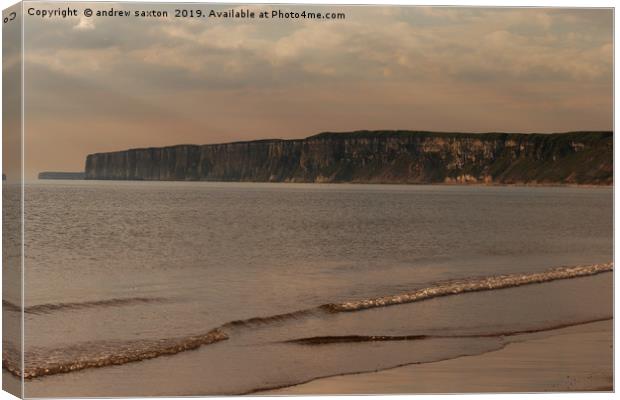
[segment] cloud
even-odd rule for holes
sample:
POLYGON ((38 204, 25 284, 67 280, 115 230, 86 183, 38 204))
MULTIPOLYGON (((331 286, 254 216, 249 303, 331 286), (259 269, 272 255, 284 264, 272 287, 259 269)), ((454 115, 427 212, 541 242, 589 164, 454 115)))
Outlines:
MULTIPOLYGON (((388 78, 402 80, 452 79, 459 80, 474 76, 486 76, 490 79, 530 79, 569 80, 573 79, 606 80, 611 79, 611 23, 603 24, 605 29, 592 29, 583 19, 577 9, 574 14, 554 13, 545 9, 510 9, 408 8, 395 17, 393 7, 390 13, 373 12, 371 8, 348 7, 349 18, 344 21, 301 21, 297 23, 271 23, 252 21, 194 21, 156 22, 148 21, 143 24, 120 24, 113 19, 98 19, 97 33, 69 37, 69 51, 58 46, 60 36, 68 36, 60 27, 58 35, 52 35, 54 42, 34 44, 31 57, 56 65, 80 65, 73 68, 76 74, 95 68, 115 69, 132 64, 149 70, 176 71, 191 81, 202 79, 207 85, 216 81, 234 86, 245 85, 277 84, 284 80, 340 80, 388 78), (122 63, 107 56, 115 52, 122 55, 122 63), (81 56, 98 62, 75 62, 81 56), (92 52, 100 48, 98 55, 92 52)), ((73 28, 81 30, 93 30, 92 19, 81 19, 73 28)))
POLYGON ((91 30, 95 29, 94 19, 90 18, 81 17, 79 20, 78 24, 73 27, 74 30, 91 30))

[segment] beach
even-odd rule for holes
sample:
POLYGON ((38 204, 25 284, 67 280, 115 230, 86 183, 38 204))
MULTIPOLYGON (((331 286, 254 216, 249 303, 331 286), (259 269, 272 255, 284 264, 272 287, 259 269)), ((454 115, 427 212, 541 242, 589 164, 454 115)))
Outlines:
POLYGON ((613 391, 613 320, 607 320, 540 333, 519 335, 508 342, 504 348, 483 354, 430 363, 405 366, 377 372, 355 374, 326 378, 299 385, 261 393, 279 395, 337 394, 341 393, 356 394, 456 393, 533 392, 594 391, 613 391))

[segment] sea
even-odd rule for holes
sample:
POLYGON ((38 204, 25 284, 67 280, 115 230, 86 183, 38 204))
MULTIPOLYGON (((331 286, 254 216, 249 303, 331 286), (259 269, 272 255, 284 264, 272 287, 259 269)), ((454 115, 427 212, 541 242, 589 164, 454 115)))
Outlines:
MULTIPOLYGON (((613 187, 553 187, 179 182, 37 181, 25 185, 24 246, 24 368, 5 351, 3 378, 16 381, 24 375, 25 397, 81 397, 245 394, 307 382, 322 377, 386 369, 402 365, 432 362, 501 349, 506 336, 613 318, 613 289, 609 264, 613 259, 613 187), (567 279, 546 279, 553 270, 567 279), (588 276, 579 278, 575 265, 588 276)), ((19 315, 20 305, 4 301, 4 313, 19 315)))

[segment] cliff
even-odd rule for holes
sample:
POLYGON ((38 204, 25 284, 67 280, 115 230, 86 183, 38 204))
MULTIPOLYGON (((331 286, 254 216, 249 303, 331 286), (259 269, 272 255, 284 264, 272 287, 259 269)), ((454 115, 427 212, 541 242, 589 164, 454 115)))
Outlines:
POLYGON ((266 140, 206 145, 178 145, 169 147, 136 149, 88 155, 85 168, 86 179, 135 180, 193 180, 216 181, 294 182, 420 183, 486 183, 509 184, 578 184, 613 185, 613 134, 609 132, 576 132, 552 134, 477 133, 447 133, 400 131, 359 131, 348 133, 323 133, 300 140, 266 140))

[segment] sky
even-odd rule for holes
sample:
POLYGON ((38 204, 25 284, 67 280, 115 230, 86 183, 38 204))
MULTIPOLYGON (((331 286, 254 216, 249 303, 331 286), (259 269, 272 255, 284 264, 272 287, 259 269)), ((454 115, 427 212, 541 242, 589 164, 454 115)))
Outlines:
MULTIPOLYGON (((390 7, 360 6, 251 6, 257 12, 271 9, 345 12, 345 20, 228 20, 179 18, 151 19, 91 17, 47 18, 25 16, 25 157, 27 177, 34 177, 40 171, 80 171, 88 153, 185 143, 202 144, 269 138, 301 138, 325 131, 391 129, 478 132, 558 132, 580 130, 612 130, 613 68, 612 10, 606 9, 390 7)), ((93 10, 152 9, 147 4, 89 4, 93 10)), ((56 9, 60 4, 28 3, 39 9, 56 9)), ((172 13, 179 5, 156 5, 172 13)), ((232 8, 224 6, 203 5, 203 10, 232 8)), ((73 3, 81 11, 88 5, 73 3)))

